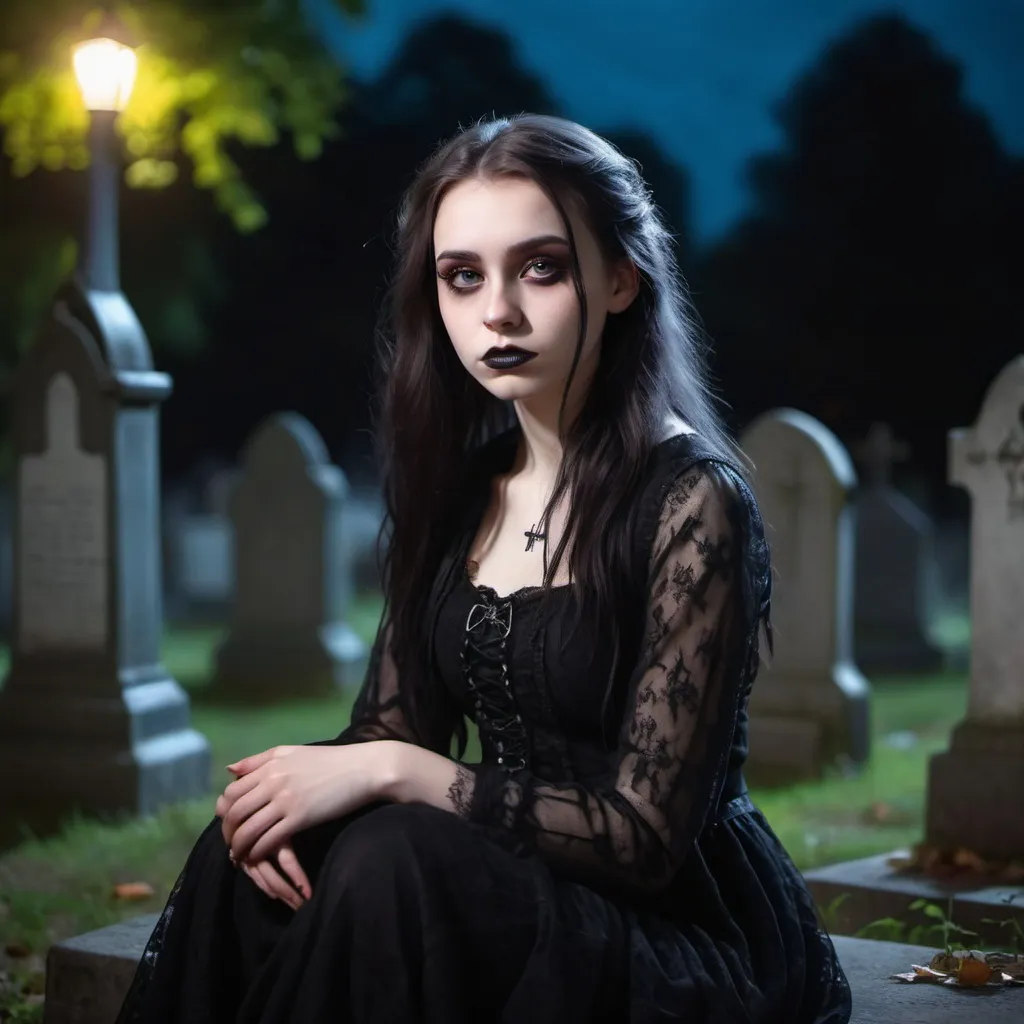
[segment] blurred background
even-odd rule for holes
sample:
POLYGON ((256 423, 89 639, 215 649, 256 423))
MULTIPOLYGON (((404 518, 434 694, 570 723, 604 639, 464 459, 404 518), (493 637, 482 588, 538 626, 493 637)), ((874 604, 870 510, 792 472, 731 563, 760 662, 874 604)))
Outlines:
MULTIPOLYGON (((1024 217, 1024 8, 1013 0, 776 0, 656 0, 628 6, 608 0, 479 4, 452 0, 307 0, 296 2, 163 0, 115 6, 135 17, 142 40, 139 81, 122 121, 127 169, 122 194, 123 286, 175 388, 162 410, 161 466, 169 552, 189 515, 223 515, 228 486, 246 438, 267 413, 288 408, 309 418, 373 518, 369 393, 374 321, 388 271, 394 207, 420 161, 459 126, 487 114, 537 110, 572 117, 605 135, 638 161, 668 219, 711 345, 717 386, 735 431, 767 408, 792 405, 814 415, 852 447, 874 421, 885 421, 910 448, 893 475, 937 520, 948 601, 965 601, 964 494, 946 486, 946 430, 972 422, 985 387, 1021 344, 1021 306, 1008 255, 1021 237, 1024 217)), ((7 0, 0 26, 0 131, 0 373, 8 381, 74 257, 86 195, 81 121, 59 66, 62 39, 94 5, 66 0, 7 0)), ((230 592, 228 554, 209 519, 202 534, 205 595, 214 603, 230 592)), ((0 564, 0 621, 9 617, 9 557, 0 564)), ((167 566, 168 587, 199 571, 191 564, 167 566)), ((10 476, 8 424, 0 418, 3 477, 10 476)))
MULTIPOLYGON (((948 482, 947 431, 976 422, 987 387, 1024 347, 1017 250, 1024 233, 1024 7, 1019 0, 557 0, 123 0, 4 0, 0 21, 0 432, 0 688, 5 682, 13 604, 14 465, 10 390, 62 283, 78 264, 88 194, 88 116, 71 71, 71 48, 111 13, 133 34, 139 74, 117 128, 122 286, 174 391, 160 408, 160 518, 164 664, 190 695, 194 728, 208 740, 214 767, 272 745, 333 736, 343 725, 381 609, 374 543, 381 516, 370 438, 374 326, 390 263, 395 206, 417 167, 440 141, 481 116, 529 111, 565 115, 603 134, 639 163, 668 221, 712 351, 713 378, 731 429, 739 435, 762 412, 788 406, 814 417, 837 436, 858 467, 857 600, 839 585, 830 596, 871 685, 846 763, 814 764, 811 781, 754 794, 801 870, 885 851, 921 838, 928 758, 945 749, 968 696, 970 496, 948 482), (266 609, 302 586, 306 648, 319 658, 331 643, 329 675, 345 682, 334 695, 300 693, 293 661, 283 665, 274 692, 246 693, 273 629, 224 636, 240 622, 237 494, 247 442, 268 416, 298 414, 277 425, 315 466, 333 462, 348 482, 310 496, 304 462, 286 481, 273 438, 247 484, 249 585, 266 609), (243 660, 234 694, 217 687, 226 643, 243 660), (329 559, 303 539, 339 527, 329 559)), ((33 840, 20 813, 1 813, 0 908, 0 1008, 41 1000, 42 957, 50 942, 134 913, 110 883, 144 881, 139 909, 158 910, 209 810, 213 794, 149 815, 127 800, 128 822, 100 824, 101 798, 52 841, 33 840)), ((1000 455, 1011 487, 1009 518, 1024 516, 1024 410, 1014 398, 1000 455)), ((64 512, 68 547, 40 560, 64 626, 81 612, 59 583, 83 542, 64 512)), ((296 651, 288 608, 283 611, 282 650, 296 651)), ((53 741, 45 731, 25 742, 45 755, 53 741)), ((38 770, 56 799, 65 783, 38 770)), ((29 769, 13 761, 7 768, 24 784, 29 769)))

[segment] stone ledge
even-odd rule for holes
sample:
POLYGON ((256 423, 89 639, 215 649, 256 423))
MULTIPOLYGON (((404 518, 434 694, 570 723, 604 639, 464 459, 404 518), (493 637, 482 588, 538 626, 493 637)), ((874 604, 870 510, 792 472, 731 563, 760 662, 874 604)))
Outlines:
MULTIPOLYGON (((893 973, 909 971, 911 963, 927 963, 936 950, 929 948, 835 936, 834 943, 853 990, 854 1012, 851 1024, 969 1024, 982 1019, 988 1024, 1019 1022, 1024 1014, 1024 991, 1019 988, 966 990, 927 985, 908 985, 888 980, 893 973)), ((48 959, 44 1024, 112 1024, 158 915, 150 914, 73 938, 52 947, 48 959)))
POLYGON ((852 1024, 1017 1024, 1024 1018, 1024 989, 1015 986, 967 989, 930 984, 909 984, 890 980, 891 974, 908 972, 913 964, 928 964, 936 948, 866 940, 843 936, 832 936, 839 958, 850 982, 853 995, 852 1024))
POLYGON ((44 1024, 112 1024, 134 975, 136 967, 159 915, 147 914, 66 940, 51 947, 47 959, 44 1024))
POLYGON ((804 872, 804 877, 818 907, 826 908, 843 893, 850 895, 836 910, 830 924, 832 932, 850 936, 871 922, 885 918, 893 918, 906 922, 911 927, 938 923, 921 912, 908 910, 909 905, 917 899, 923 898, 938 905, 946 913, 949 897, 953 897, 952 919, 954 923, 979 933, 981 944, 1010 950, 1013 938, 1008 928, 985 923, 985 918, 1000 921, 1013 918, 1024 928, 1024 887, 1008 885, 967 888, 950 886, 924 876, 903 874, 888 866, 887 860, 900 850, 889 853, 830 865, 804 872))

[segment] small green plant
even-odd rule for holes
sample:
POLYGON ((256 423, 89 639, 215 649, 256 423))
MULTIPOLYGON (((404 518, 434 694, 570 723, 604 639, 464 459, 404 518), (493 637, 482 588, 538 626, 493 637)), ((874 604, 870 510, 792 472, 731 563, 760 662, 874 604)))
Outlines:
POLYGON ((886 917, 870 922, 857 931, 856 937, 881 941, 902 943, 908 941, 904 936, 907 928, 906 923, 898 919, 890 917, 886 917))
MULTIPOLYGON (((1016 917, 1011 917, 1003 920, 998 920, 990 918, 982 918, 983 923, 994 925, 1001 928, 1009 928, 1014 954, 1024 955, 1024 928, 1016 917)), ((1007 906, 1013 902, 1016 894, 1011 894, 1008 898, 1002 901, 1007 906)))
POLYGON ((43 1024, 43 1005, 40 998, 43 980, 41 975, 33 975, 21 970, 12 970, 5 980, 0 975, 0 1020, 7 1024, 43 1024))
POLYGON ((953 909, 954 897, 950 896, 948 900, 947 909, 944 913, 941 907, 924 899, 915 900, 910 906, 910 910, 921 910, 926 916, 936 919, 939 923, 929 928, 924 926, 926 933, 940 932, 945 952, 948 956, 955 949, 967 949, 960 941, 951 941, 951 936, 955 934, 965 938, 979 939, 979 934, 955 924, 953 920, 953 909))
POLYGON ((908 911, 920 911, 926 916, 935 920, 937 924, 920 924, 908 929, 907 923, 895 918, 883 918, 870 922, 857 931, 856 937, 883 941, 902 942, 914 945, 930 945, 937 939, 941 941, 945 954, 949 955, 954 951, 968 948, 961 941, 951 938, 955 935, 963 939, 979 939, 978 933, 956 924, 953 919, 953 909, 954 897, 950 896, 945 912, 939 905, 922 898, 914 901, 908 907, 908 911))
POLYGON ((821 923, 826 931, 830 933, 838 930, 838 909, 853 895, 849 892, 845 892, 840 894, 822 908, 819 912, 821 923))

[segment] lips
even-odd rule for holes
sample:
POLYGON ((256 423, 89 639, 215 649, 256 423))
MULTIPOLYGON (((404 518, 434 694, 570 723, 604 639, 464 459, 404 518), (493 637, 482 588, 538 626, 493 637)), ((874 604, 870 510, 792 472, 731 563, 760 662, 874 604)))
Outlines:
POLYGON ((531 357, 537 354, 529 350, 526 350, 513 345, 499 347, 495 346, 489 349, 482 358, 487 359, 497 356, 512 355, 519 355, 531 357))
POLYGON ((511 345, 500 347, 493 347, 482 357, 482 361, 489 367, 495 369, 505 369, 517 367, 533 359, 537 353, 511 345))

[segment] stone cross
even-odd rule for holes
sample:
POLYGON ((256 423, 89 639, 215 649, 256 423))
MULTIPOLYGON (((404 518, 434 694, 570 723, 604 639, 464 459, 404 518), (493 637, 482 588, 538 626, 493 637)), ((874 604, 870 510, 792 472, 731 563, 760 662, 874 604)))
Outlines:
POLYGON ((852 452, 855 458, 865 467, 867 480, 871 486, 884 486, 891 482, 893 466, 898 462, 906 461, 910 456, 909 445, 896 439, 889 423, 875 422, 870 427, 864 440, 853 446, 852 452))
POLYGON ((8 789, 10 817, 47 832, 73 810, 97 814, 150 813, 167 803, 203 794, 209 782, 209 752, 205 739, 190 728, 189 699, 161 662, 161 565, 158 523, 158 408, 170 390, 170 378, 153 369, 147 341, 125 298, 118 292, 89 291, 73 283, 65 288, 15 377, 12 408, 15 473, 13 642, 11 666, 0 696, 0 777, 19 780, 8 789))
POLYGON ((971 567, 970 574, 971 658, 967 717, 954 730, 949 751, 932 758, 929 779, 927 833, 929 840, 940 845, 965 846, 985 856, 1024 859, 1024 815, 1007 810, 1020 807, 1024 775, 1024 353, 1012 360, 990 384, 974 427, 949 432, 949 481, 968 490, 971 498, 971 567))
POLYGON ((876 422, 870 427, 865 439, 854 447, 853 452, 865 468, 869 485, 858 494, 856 514, 855 557, 854 656, 861 669, 870 672, 927 672, 939 669, 944 659, 926 632, 934 573, 934 527, 927 514, 903 494, 891 487, 892 465, 909 457, 909 445, 896 440, 889 424, 876 422))
POLYGON ((779 409, 760 416, 744 432, 740 444, 755 465, 753 487, 764 518, 775 571, 772 608, 776 634, 775 656, 766 660, 751 697, 749 777, 757 783, 817 777, 829 763, 860 764, 867 760, 869 745, 867 722, 869 686, 852 661, 853 511, 848 500, 857 480, 849 456, 836 437, 819 421, 797 410, 779 409))
POLYGON ((248 701, 271 700, 328 693, 362 683, 367 658, 365 645, 344 620, 352 591, 352 569, 345 561, 341 534, 343 506, 349 489, 343 472, 330 462, 323 440, 308 421, 293 412, 273 415, 256 429, 244 453, 241 476, 228 504, 235 537, 235 598, 229 634, 217 652, 213 683, 216 693, 248 701))

